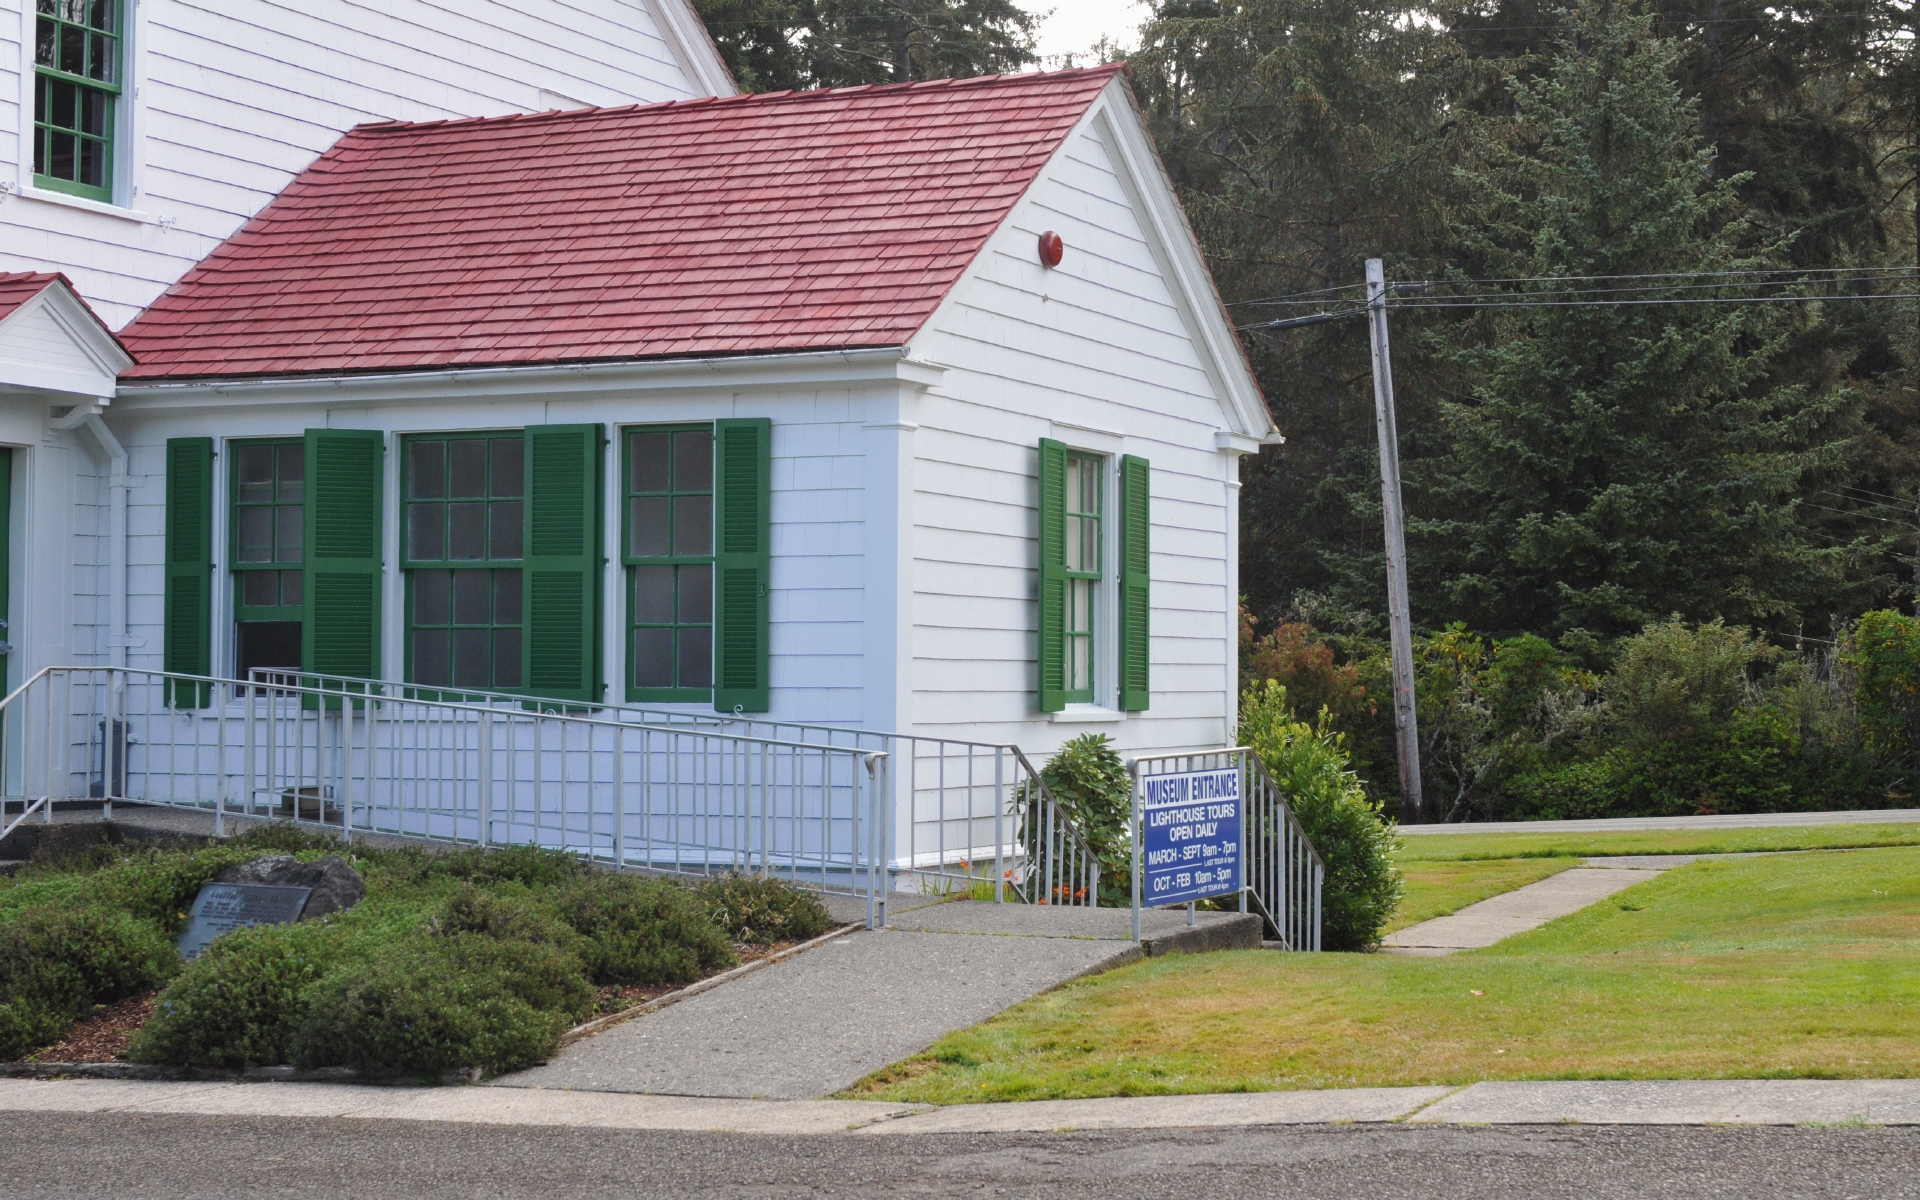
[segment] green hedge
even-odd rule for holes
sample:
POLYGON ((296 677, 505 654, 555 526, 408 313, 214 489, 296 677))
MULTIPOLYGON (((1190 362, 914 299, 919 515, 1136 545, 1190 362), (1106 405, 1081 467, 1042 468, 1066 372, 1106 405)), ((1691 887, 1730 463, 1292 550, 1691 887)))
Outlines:
POLYGON ((240 930, 217 939, 192 963, 181 965, 172 942, 198 889, 223 867, 270 853, 347 853, 337 842, 275 825, 227 842, 184 849, 90 845, 0 884, 0 1057, 19 1058, 57 1039, 93 1005, 165 986, 153 1016, 128 1049, 135 1061, 225 1067, 294 1063, 427 1073, 459 1068, 512 1069, 551 1055, 564 1031, 594 1010, 596 986, 687 982, 737 961, 730 940, 777 940, 813 936, 831 923, 819 900, 777 881, 729 876, 696 886, 595 870, 570 853, 535 848, 441 853, 351 848, 369 891, 356 908, 317 921, 240 930))

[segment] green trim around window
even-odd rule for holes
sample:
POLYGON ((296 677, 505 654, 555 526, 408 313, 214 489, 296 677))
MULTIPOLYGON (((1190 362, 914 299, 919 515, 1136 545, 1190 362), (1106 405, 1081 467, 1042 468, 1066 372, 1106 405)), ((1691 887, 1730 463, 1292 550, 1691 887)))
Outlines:
POLYGON ((624 567, 628 617, 626 639, 626 697, 629 702, 711 702, 713 698, 713 614, 714 424, 698 423, 627 428, 621 437, 622 503, 621 561, 624 567))
POLYGON ((124 10, 123 0, 38 0, 34 36, 33 183, 38 187, 109 203, 113 202, 115 139, 123 76, 124 10))
POLYGON ((301 664, 304 619, 305 439, 240 440, 229 444, 229 553, 233 593, 235 674, 243 679, 252 667, 286 667, 290 676, 301 664))
POLYGON ((408 683, 514 693, 526 691, 525 553, 527 464, 525 430, 465 434, 421 434, 402 437, 402 492, 401 563, 405 576, 405 672, 408 683))

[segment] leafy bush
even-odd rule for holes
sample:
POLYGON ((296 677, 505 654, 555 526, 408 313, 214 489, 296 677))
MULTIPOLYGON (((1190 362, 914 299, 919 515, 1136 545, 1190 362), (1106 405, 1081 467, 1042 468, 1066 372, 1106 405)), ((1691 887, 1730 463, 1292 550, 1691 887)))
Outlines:
POLYGON ((234 931, 213 941, 162 994, 156 1012, 130 1044, 128 1054, 134 1061, 233 1067, 290 1062, 298 1035, 307 1015, 310 991, 342 957, 341 931, 325 923, 309 922, 286 925, 263 925, 234 931))
POLYGON ((1687 737, 1729 721, 1738 710, 1758 699, 1754 669, 1777 660, 1780 653, 1749 630, 1727 626, 1718 621, 1691 627, 1677 620, 1648 626, 1639 634, 1625 640, 1603 687, 1616 737, 1648 746, 1687 737))
POLYGON ((499 940, 521 941, 550 944, 570 952, 578 948, 579 936, 573 929, 538 904, 525 889, 515 888, 509 892, 486 892, 466 883, 458 888, 431 922, 432 931, 446 935, 471 933, 499 940))
POLYGON ((1100 866, 1099 893, 1103 904, 1131 904, 1132 847, 1131 843, 1132 777, 1107 735, 1086 732, 1066 742, 1039 772, 1039 779, 1065 816, 1087 842, 1100 866))
POLYGON ((107 1003, 157 987, 179 969, 179 959, 171 943, 151 924, 110 909, 92 907, 27 909, 0 925, 0 1009, 0 1059, 16 1059, 64 1035, 74 1021, 96 1003, 107 1003))
POLYGON ((391 945, 330 975, 314 989, 309 1012, 294 1047, 294 1061, 305 1067, 336 1065, 426 1073, 476 1066, 504 1072, 544 1060, 557 1049, 561 1034, 593 1009, 594 994, 583 978, 579 960, 552 944, 497 939, 476 933, 414 937, 391 945))
POLYGON ((1853 692, 1860 732, 1868 749, 1894 762, 1909 763, 1920 748, 1920 619, 1885 610, 1864 613, 1844 641, 1840 658, 1854 676, 1853 692))
POLYGON ((707 917, 734 941, 745 943, 764 943, 805 940, 826 932, 834 922, 817 896, 776 879, 729 873, 703 882, 694 889, 707 917))
POLYGON ((1254 750, 1286 797, 1325 866, 1322 942, 1330 950, 1361 950, 1377 945, 1383 928, 1400 900, 1402 880, 1390 857, 1398 842, 1392 822, 1369 800, 1357 777, 1350 770, 1340 736, 1331 730, 1324 709, 1317 729, 1296 719, 1279 684, 1269 681, 1263 688, 1248 691, 1242 696, 1238 740, 1254 750))
POLYGON ((576 949, 592 981, 605 985, 630 985, 693 981, 707 971, 733 965, 737 960, 724 932, 710 920, 687 889, 666 881, 630 875, 595 872, 583 875, 560 891, 554 901, 555 912, 586 941, 576 949))

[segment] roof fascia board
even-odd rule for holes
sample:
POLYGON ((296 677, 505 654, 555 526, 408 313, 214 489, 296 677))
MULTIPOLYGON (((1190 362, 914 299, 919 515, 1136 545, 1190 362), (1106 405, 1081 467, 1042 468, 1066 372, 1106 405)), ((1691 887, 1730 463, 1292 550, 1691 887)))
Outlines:
POLYGON ((385 404, 444 405, 531 397, 586 399, 613 394, 622 395, 759 392, 824 385, 925 389, 939 385, 945 369, 907 358, 901 346, 875 349, 690 359, 449 369, 372 375, 326 375, 277 378, 122 382, 118 394, 122 412, 221 410, 269 404, 280 406, 371 407, 385 404))
POLYGON ((663 37, 675 54, 693 86, 708 95, 726 97, 740 94, 739 86, 720 54, 714 40, 689 0, 654 0, 653 7, 663 37))
POLYGON ((1182 317, 1202 353, 1219 394, 1240 426, 1232 432, 1263 439, 1277 431, 1229 318, 1198 243, 1124 78, 1116 75, 1089 116, 1118 160, 1120 181, 1151 230, 1149 244, 1173 293, 1182 317))
POLYGON ((0 319, 0 333, 42 311, 93 365, 99 375, 14 360, 0 363, 0 383, 105 399, 114 394, 114 377, 132 365, 133 360, 78 297, 61 280, 55 280, 0 319))

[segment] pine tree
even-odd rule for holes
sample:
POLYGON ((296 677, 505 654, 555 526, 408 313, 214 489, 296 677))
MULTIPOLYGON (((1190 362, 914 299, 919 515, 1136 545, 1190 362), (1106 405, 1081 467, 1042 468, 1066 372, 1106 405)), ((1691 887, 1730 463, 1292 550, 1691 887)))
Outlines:
MULTIPOLYGON (((1864 547, 1817 545, 1808 534, 1798 500, 1857 450, 1852 402, 1844 392, 1781 377, 1779 356, 1810 316, 1782 305, 1716 304, 1613 306, 1578 303, 1489 310, 1457 335, 1451 359, 1473 375, 1472 388, 1443 409, 1452 452, 1427 475, 1415 556, 1434 566, 1445 614, 1497 631, 1626 633, 1667 614, 1791 625, 1799 613, 1844 598, 1864 547)), ((1705 300, 1748 294, 1718 287, 1726 272, 1779 266, 1787 248, 1743 218, 1739 190, 1746 178, 1716 173, 1714 150, 1702 139, 1697 109, 1673 80, 1681 46, 1654 35, 1652 21, 1627 0, 1587 0, 1570 11, 1549 68, 1512 86, 1516 125, 1466 177, 1475 197, 1458 224, 1463 247, 1493 277, 1554 279, 1684 273, 1700 286, 1687 295, 1705 300)), ((1568 299, 1547 293, 1573 284, 1527 284, 1540 301, 1568 299)))
POLYGON ((744 90, 752 92, 888 83, 1012 72, 1036 61, 1032 43, 1038 17, 1008 0, 698 0, 699 11, 722 55, 744 90))
MULTIPOLYGON (((1130 65, 1159 147, 1218 283, 1239 321, 1299 315, 1315 306, 1248 304, 1277 295, 1319 291, 1330 309, 1352 300, 1367 257, 1384 256, 1396 274, 1438 270, 1445 259, 1455 120, 1450 99, 1467 67, 1452 40, 1419 10, 1379 0, 1162 0, 1130 65)), ((1286 443, 1244 463, 1242 585, 1261 619, 1275 619, 1303 591, 1333 593, 1347 608, 1384 612, 1384 567, 1367 335, 1359 320, 1246 337, 1246 349, 1286 443)), ((1395 365, 1409 403, 1402 424, 1417 458, 1421 439, 1433 431, 1434 361, 1409 337, 1395 365)))

